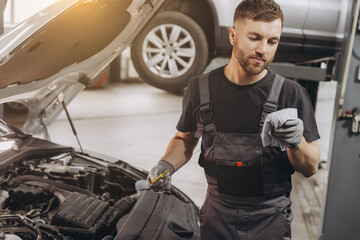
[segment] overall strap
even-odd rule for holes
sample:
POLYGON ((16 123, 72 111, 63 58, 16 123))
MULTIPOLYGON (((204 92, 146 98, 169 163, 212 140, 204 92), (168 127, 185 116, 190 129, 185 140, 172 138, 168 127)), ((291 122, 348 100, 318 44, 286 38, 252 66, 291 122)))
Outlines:
POLYGON ((263 109, 260 122, 260 132, 262 131, 263 125, 266 118, 268 114, 276 111, 277 110, 277 106, 278 100, 285 78, 277 74, 275 74, 275 77, 272 84, 271 89, 267 98, 265 102, 264 101, 263 109))
POLYGON ((209 84, 209 73, 200 76, 199 81, 200 106, 199 113, 200 120, 200 124, 203 126, 203 130, 207 133, 212 133, 216 132, 215 124, 213 119, 213 115, 211 109, 210 103, 209 84))

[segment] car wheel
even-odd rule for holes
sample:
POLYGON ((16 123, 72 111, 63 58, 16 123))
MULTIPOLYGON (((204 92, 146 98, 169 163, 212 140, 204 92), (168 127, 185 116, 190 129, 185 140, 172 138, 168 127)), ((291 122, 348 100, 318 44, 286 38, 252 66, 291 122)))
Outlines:
POLYGON ((131 57, 135 68, 141 79, 151 85, 161 89, 174 92, 184 89, 191 77, 201 74, 206 66, 208 58, 208 45, 205 34, 199 25, 194 20, 182 13, 173 11, 166 11, 158 14, 143 30, 138 36, 131 49, 131 57))

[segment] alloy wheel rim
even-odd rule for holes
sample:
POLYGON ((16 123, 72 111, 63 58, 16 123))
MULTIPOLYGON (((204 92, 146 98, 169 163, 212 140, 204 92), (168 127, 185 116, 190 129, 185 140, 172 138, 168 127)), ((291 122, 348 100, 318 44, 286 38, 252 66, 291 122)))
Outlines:
POLYGON ((173 78, 178 77, 186 73, 191 67, 193 65, 196 53, 196 48, 194 40, 188 31, 179 25, 171 24, 163 24, 152 29, 146 36, 143 43, 142 50, 143 59, 149 70, 154 74, 162 78, 173 78))

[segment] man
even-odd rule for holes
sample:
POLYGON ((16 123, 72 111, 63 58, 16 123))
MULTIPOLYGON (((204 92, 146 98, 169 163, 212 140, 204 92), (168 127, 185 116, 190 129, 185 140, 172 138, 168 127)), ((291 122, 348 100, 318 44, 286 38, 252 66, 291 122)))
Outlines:
POLYGON ((285 79, 266 69, 273 59, 278 46, 283 25, 283 16, 280 7, 272 0, 243 0, 235 10, 233 27, 229 29, 229 36, 233 49, 229 64, 204 75, 191 79, 184 95, 183 104, 183 111, 177 126, 178 131, 171 141, 163 158, 150 172, 147 181, 148 185, 154 189, 162 189, 170 186, 171 175, 189 160, 200 136, 202 136, 201 153, 198 163, 204 168, 208 184, 207 196, 200 211, 202 239, 291 239, 290 225, 292 220, 290 193, 291 189, 291 174, 296 170, 308 178, 316 173, 320 155, 317 143, 319 136, 311 103, 305 89, 293 81, 285 79), (286 151, 281 151, 280 147, 270 146, 264 147, 260 136, 267 114, 286 108, 297 108, 298 117, 288 119, 284 124, 273 129, 272 134, 273 138, 287 146, 286 151), (152 185, 152 180, 169 168, 170 172, 152 185))

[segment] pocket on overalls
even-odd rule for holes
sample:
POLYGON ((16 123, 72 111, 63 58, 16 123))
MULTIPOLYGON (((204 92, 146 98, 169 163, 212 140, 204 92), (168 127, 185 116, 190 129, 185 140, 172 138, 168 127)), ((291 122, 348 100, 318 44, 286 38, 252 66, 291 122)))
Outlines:
POLYGON ((214 149, 214 157, 216 158, 217 166, 217 176, 218 191, 221 193, 238 197, 259 197, 263 195, 263 162, 261 140, 257 134, 250 134, 218 133, 214 149))
POLYGON ((219 192, 225 194, 238 197, 259 197, 263 195, 263 168, 261 164, 261 160, 255 160, 254 159, 247 161, 233 161, 236 165, 226 165, 223 160, 218 160, 218 167, 217 176, 218 188, 219 192), (258 164, 253 164, 256 162, 258 164), (241 164, 241 166, 237 165, 241 164))
POLYGON ((273 225, 277 227, 276 231, 280 234, 282 234, 282 239, 291 239, 291 225, 293 218, 293 214, 291 208, 291 200, 290 198, 286 198, 276 206, 275 207, 277 210, 277 219, 278 217, 279 221, 273 225))

